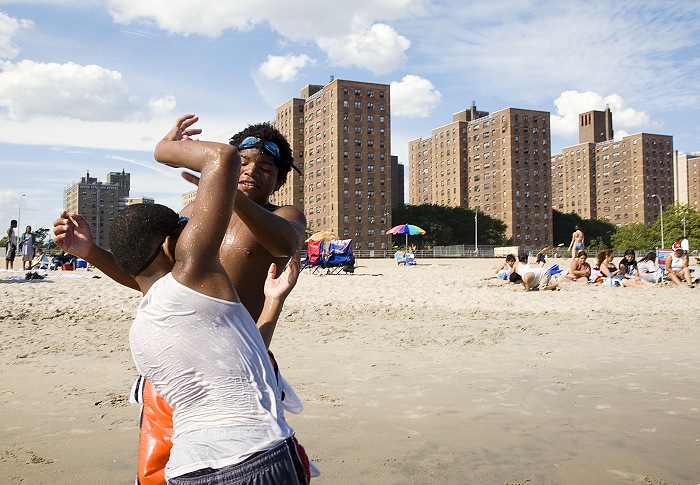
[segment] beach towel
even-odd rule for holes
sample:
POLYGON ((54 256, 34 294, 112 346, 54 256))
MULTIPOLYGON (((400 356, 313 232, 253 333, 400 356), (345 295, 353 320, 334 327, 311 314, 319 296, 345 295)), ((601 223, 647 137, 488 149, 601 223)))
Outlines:
POLYGON ((552 276, 560 273, 562 273, 562 271, 559 267, 558 264, 555 264, 546 271, 552 276))

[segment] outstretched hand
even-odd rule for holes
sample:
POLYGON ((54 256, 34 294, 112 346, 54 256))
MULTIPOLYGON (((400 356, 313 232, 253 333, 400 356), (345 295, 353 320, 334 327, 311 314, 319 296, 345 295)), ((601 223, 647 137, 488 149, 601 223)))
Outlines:
POLYGON ((94 245, 94 239, 89 225, 81 215, 77 214, 73 214, 69 216, 67 212, 63 211, 58 219, 54 220, 54 227, 53 231, 55 236, 54 241, 63 251, 84 259, 88 256, 90 250, 94 245))
POLYGON ((300 253, 298 249, 290 259, 284 271, 279 277, 275 278, 276 270, 276 264, 272 263, 269 268, 267 278, 264 285, 264 294, 266 298, 275 299, 285 299, 296 284, 300 271, 300 253))

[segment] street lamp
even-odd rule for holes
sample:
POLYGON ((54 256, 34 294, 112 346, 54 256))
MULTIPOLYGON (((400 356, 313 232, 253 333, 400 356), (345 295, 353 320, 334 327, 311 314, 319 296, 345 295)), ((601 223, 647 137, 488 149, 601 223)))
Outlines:
POLYGON ((475 256, 478 256, 478 207, 479 206, 475 207, 475 248, 474 253, 475 251, 475 256))
POLYGON ((18 210, 18 220, 17 218, 18 234, 21 229, 20 218, 21 220, 21 204, 22 200, 25 196, 25 194, 22 194, 20 198, 18 210))
POLYGON ((659 200, 660 210, 660 216, 661 236, 661 247, 663 248, 665 247, 664 242, 664 238, 663 217, 663 207, 662 202, 660 198, 657 194, 652 194, 651 197, 655 197, 659 200))

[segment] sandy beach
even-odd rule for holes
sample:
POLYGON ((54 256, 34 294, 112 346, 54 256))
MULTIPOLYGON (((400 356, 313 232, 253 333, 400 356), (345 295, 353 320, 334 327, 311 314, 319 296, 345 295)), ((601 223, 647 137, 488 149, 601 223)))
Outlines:
MULTIPOLYGON (((303 274, 287 303, 271 347, 285 376, 305 404, 304 412, 287 418, 322 473, 315 484, 700 484, 700 288, 667 286, 647 289, 561 284, 559 291, 526 293, 497 280, 483 281, 503 260, 420 260, 417 267, 402 267, 388 260, 361 260, 354 275, 303 274)), ((128 392, 136 374, 128 346, 128 332, 140 295, 109 280, 98 271, 77 270, 78 277, 29 281, 10 278, 23 273, 0 272, 0 368, 0 484, 130 484, 134 483, 138 430, 138 407, 128 403, 128 392)), ((550 260, 566 266, 570 260, 550 260)))

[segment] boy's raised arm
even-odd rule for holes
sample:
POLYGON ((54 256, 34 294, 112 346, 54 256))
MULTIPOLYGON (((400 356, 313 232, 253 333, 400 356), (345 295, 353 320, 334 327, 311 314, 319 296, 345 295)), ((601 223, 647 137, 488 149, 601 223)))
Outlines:
POLYGON ((215 297, 230 299, 232 285, 220 262, 218 255, 221 242, 228 226, 229 218, 221 215, 232 213, 240 166, 240 157, 236 148, 228 144, 194 140, 190 138, 193 134, 198 134, 202 130, 190 128, 198 120, 196 116, 189 114, 179 118, 171 130, 157 145, 154 154, 155 159, 159 162, 172 167, 188 169, 202 173, 190 218, 176 244, 173 274, 181 283, 215 297))

